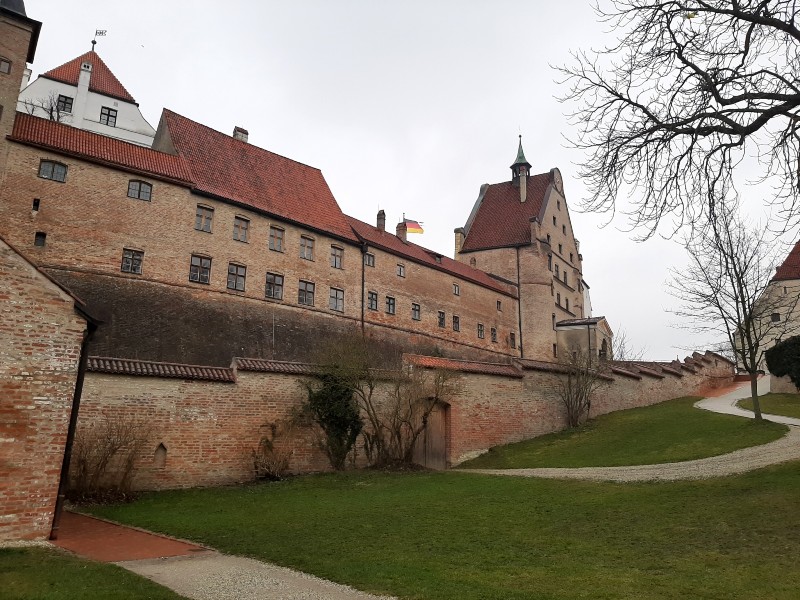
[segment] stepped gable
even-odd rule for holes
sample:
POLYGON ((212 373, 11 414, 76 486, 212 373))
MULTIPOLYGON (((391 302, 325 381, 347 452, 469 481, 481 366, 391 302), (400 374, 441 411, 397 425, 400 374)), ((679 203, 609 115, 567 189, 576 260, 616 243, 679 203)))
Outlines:
POLYGON ((520 190, 510 181, 488 185, 483 192, 478 209, 470 226, 461 249, 462 252, 495 248, 520 246, 531 243, 530 219, 539 217, 548 187, 553 181, 552 172, 526 177, 527 193, 526 202, 520 202, 520 190))
POLYGON ((92 70, 89 88, 90 91, 130 103, 136 104, 134 99, 95 51, 92 50, 42 74, 42 77, 68 84, 74 86, 78 85, 82 62, 88 62, 92 64, 92 70))
POLYGON ((800 241, 798 241, 783 262, 777 269, 771 281, 783 281, 800 279, 800 241))
POLYGON ((60 153, 133 172, 184 184, 189 184, 190 174, 182 158, 148 148, 53 121, 17 112, 12 132, 8 139, 24 144, 56 151, 60 153))
POLYGON ((195 191, 218 199, 230 201, 351 242, 357 240, 327 184, 320 170, 273 153, 215 130, 165 109, 159 126, 158 139, 166 126, 169 139, 177 154, 184 158, 191 172, 195 191))
POLYGON ((449 258, 410 242, 404 241, 395 234, 383 230, 352 217, 345 216, 358 238, 370 245, 426 266, 472 282, 511 297, 517 298, 516 289, 491 277, 485 272, 449 258))

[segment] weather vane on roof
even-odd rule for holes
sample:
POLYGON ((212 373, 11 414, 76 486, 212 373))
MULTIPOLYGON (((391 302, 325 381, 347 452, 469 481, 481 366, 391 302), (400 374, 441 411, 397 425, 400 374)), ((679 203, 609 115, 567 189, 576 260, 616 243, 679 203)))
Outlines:
POLYGON ((92 45, 92 51, 94 51, 95 46, 97 42, 96 39, 97 37, 106 36, 107 32, 107 30, 101 30, 97 29, 95 32, 95 39, 93 39, 91 43, 92 45))

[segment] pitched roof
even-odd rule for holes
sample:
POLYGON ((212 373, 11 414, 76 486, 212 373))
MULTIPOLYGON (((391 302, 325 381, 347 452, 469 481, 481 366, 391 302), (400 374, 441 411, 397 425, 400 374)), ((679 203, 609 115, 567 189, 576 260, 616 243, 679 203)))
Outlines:
POLYGON ((177 182, 187 184, 190 175, 183 160, 179 157, 157 151, 141 146, 88 131, 75 128, 68 125, 18 112, 9 139, 25 144, 57 151, 61 153, 116 167, 131 171, 168 179, 177 182))
POLYGON ((777 269, 771 281, 780 281, 800 279, 800 241, 798 241, 783 262, 777 269))
POLYGON ((462 246, 462 252, 492 248, 517 246, 531 243, 530 230, 530 220, 540 214, 547 189, 553 179, 552 171, 547 173, 535 175, 526 178, 527 191, 526 202, 520 202, 519 189, 509 181, 486 186, 462 246))
POLYGON ((234 358, 234 364, 238 370, 258 372, 272 372, 303 375, 313 375, 320 372, 320 366, 312 364, 296 362, 246 358, 234 358))
POLYGON ((97 93, 135 104, 134 99, 95 51, 90 51, 42 74, 43 77, 71 85, 77 87, 82 63, 87 62, 92 63, 92 69, 89 90, 97 93))
POLYGON ((113 374, 203 380, 226 382, 235 382, 233 370, 229 368, 178 364, 130 359, 121 359, 105 357, 89 357, 87 367, 89 371, 113 374))
POLYGON ((404 360, 413 365, 426 368, 431 368, 463 372, 523 378, 522 372, 512 365, 500 363, 491 363, 450 359, 438 357, 410 354, 404 354, 404 360))
POLYGON ((165 109, 156 139, 163 133, 161 128, 166 127, 172 144, 179 155, 186 160, 196 191, 238 203, 302 225, 351 241, 357 241, 346 219, 330 190, 320 170, 273 153, 215 130, 165 109))
POLYGON ((427 249, 408 241, 404 241, 394 234, 380 229, 350 216, 345 217, 358 237, 365 242, 373 246, 431 268, 441 271, 512 297, 516 297, 516 290, 513 286, 507 285, 491 277, 485 272, 427 249))

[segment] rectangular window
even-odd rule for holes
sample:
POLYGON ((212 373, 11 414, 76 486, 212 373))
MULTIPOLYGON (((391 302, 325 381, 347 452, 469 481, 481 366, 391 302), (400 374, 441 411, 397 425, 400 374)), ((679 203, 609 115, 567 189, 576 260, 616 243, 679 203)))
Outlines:
POLYGON ((510 344, 511 348, 515 349, 516 347, 516 337, 514 332, 511 332, 510 335, 510 344))
POLYGON ((239 241, 244 242, 248 242, 248 233, 250 222, 249 220, 242 217, 234 217, 233 235, 233 239, 239 241))
POLYGON ((35 234, 34 245, 40 247, 41 247, 45 246, 46 242, 46 237, 48 235, 44 232, 36 232, 35 234))
POLYGON ((67 166, 53 161, 41 160, 39 170, 38 177, 60 182, 65 182, 67 173, 67 166))
POLYGON ((376 266, 375 265, 375 257, 374 255, 370 253, 366 253, 364 256, 364 262, 365 266, 372 267, 376 266))
POLYGON ((496 303, 496 307, 497 311, 502 311, 502 302, 499 300, 497 300, 496 303))
POLYGON ((197 205, 196 214, 195 230, 207 232, 212 232, 212 223, 214 211, 212 208, 201 205, 197 205))
POLYGON ((284 230, 277 227, 271 226, 269 236, 269 249, 274 251, 283 252, 284 230))
POLYGON ((340 289, 330 288, 329 307, 332 310, 339 312, 343 312, 344 308, 344 291, 340 289))
POLYGON ((102 107, 100 117, 100 123, 111 127, 115 127, 116 123, 117 114, 117 110, 106 107, 102 107))
POLYGON ((565 308, 568 312, 570 307, 569 298, 565 298, 565 308))
POLYGON ((457 296, 461 295, 460 294, 460 288, 459 284, 455 283, 453 283, 453 294, 457 296))
POLYGON ((562 232, 565 236, 566 234, 566 226, 564 225, 562 225, 562 232))
POLYGON ((266 281, 265 296, 272 299, 281 300, 283 296, 284 279, 283 275, 272 273, 266 273, 266 281))
POLYGON ((314 239, 305 236, 301 236, 300 249, 300 258, 308 260, 313 260, 314 244, 314 239))
POLYGON ((396 313, 396 301, 394 297, 388 296, 386 298, 386 313, 393 315, 396 313))
POLYGON ((238 265, 233 263, 229 263, 227 283, 227 288, 236 291, 245 291, 246 267, 242 265, 238 265))
POLYGON ((484 326, 482 323, 478 323, 477 328, 477 335, 479 339, 484 339, 485 337, 485 331, 484 326))
POLYGON ((399 277, 405 277, 405 266, 402 264, 397 264, 397 268, 396 272, 399 277))
POLYGON ((548 255, 548 269, 552 271, 553 267, 552 255, 548 255))
POLYGON ((368 309, 376 311, 378 310, 378 293, 370 291, 368 294, 368 309))
POLYGON ((151 201, 152 189, 152 185, 143 181, 131 180, 129 182, 127 195, 128 197, 147 201, 151 201))
POLYGON ((558 349, 557 344, 553 344, 552 347, 553 352, 553 356, 557 358, 558 356, 558 349))
POLYGON ((554 269, 555 277, 558 279, 560 275, 559 265, 557 264, 556 264, 554 269))
POLYGON ((314 305, 315 284, 311 282, 301 280, 299 283, 298 303, 301 304, 312 306, 314 305))
POLYGON ((561 298, 560 293, 557 293, 556 296, 556 304, 560 306, 561 304, 561 298))
POLYGON ((8 60, 4 58, 0 58, 0 73, 7 74, 9 74, 11 70, 11 62, 8 60))
POLYGON ((496 343, 497 343, 497 332, 496 328, 492 327, 490 331, 491 338, 491 342, 496 343))
POLYGON ((412 303, 412 319, 418 321, 421 319, 421 309, 420 304, 416 303, 412 303))
POLYGON ((331 246, 331 252, 330 261, 331 267, 339 269, 343 269, 343 257, 344 249, 340 247, 335 246, 331 246))
POLYGON ((209 284, 210 280, 211 258, 204 257, 196 255, 192 255, 191 258, 189 280, 198 283, 209 284))
POLYGON ((438 326, 441 328, 445 327, 445 321, 446 317, 444 311, 438 311, 438 326))
POLYGON ((459 316, 455 315, 453 315, 452 320, 452 327, 454 331, 460 331, 460 320, 459 316))
POLYGON ((142 272, 143 252, 129 249, 123 249, 123 254, 121 266, 121 271, 134 274, 141 274, 142 272))
POLYGON ((59 112, 70 113, 72 112, 73 104, 73 98, 63 95, 59 95, 57 102, 57 108, 59 112))
POLYGON ((566 270, 564 270, 563 273, 563 280, 566 285, 568 282, 568 274, 566 270))
POLYGON ((570 253, 569 257, 570 263, 572 263, 574 259, 574 254, 572 253, 570 253))
POLYGON ((781 318, 780 315, 781 314, 776 312, 771 314, 771 321, 774 322, 780 322, 781 318))

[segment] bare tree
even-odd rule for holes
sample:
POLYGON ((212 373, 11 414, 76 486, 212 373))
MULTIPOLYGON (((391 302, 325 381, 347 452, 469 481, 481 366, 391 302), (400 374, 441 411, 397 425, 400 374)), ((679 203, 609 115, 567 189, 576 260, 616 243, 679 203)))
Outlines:
POLYGON ((599 369, 599 365, 590 353, 576 347, 572 353, 563 353, 567 356, 559 361, 563 374, 559 377, 558 394, 566 409, 567 423, 570 428, 578 427, 584 420, 589 418, 593 394, 605 381, 599 369))
POLYGON ((65 122, 70 114, 70 110, 67 110, 68 107, 59 101, 59 95, 52 90, 47 97, 23 101, 24 108, 27 113, 34 116, 39 116, 39 113, 43 113, 44 117, 50 120, 58 122, 65 122))
POLYGON ((569 88, 563 99, 577 102, 579 106, 571 116, 581 129, 573 143, 590 155, 581 172, 591 191, 582 208, 594 211, 614 211, 617 195, 631 184, 638 188, 631 217, 634 226, 643 231, 642 240, 652 236, 664 216, 675 216, 678 225, 716 216, 715 199, 724 197, 719 190, 734 190, 734 168, 748 155, 758 156, 764 178, 770 177, 775 187, 775 201, 783 202, 786 218, 797 222, 800 173, 800 32, 796 23, 800 5, 793 0, 607 0, 595 11, 617 37, 616 43, 597 51, 575 52, 572 64, 558 68, 569 88))
POLYGON ((618 329, 614 335, 612 343, 612 360, 621 361, 639 361, 643 359, 645 353, 644 349, 634 347, 632 343, 628 338, 627 333, 624 329, 618 329))
POLYGON ((756 420, 762 419, 757 392, 757 380, 768 341, 792 333, 796 328, 792 321, 785 318, 798 304, 798 294, 781 294, 776 286, 769 286, 777 263, 779 246, 766 242, 764 230, 747 228, 733 211, 723 211, 710 229, 699 232, 686 242, 691 264, 686 270, 672 270, 672 278, 668 285, 672 294, 682 302, 682 306, 674 312, 679 316, 687 318, 694 330, 722 335, 734 354, 738 365, 750 376, 752 399, 756 420))

